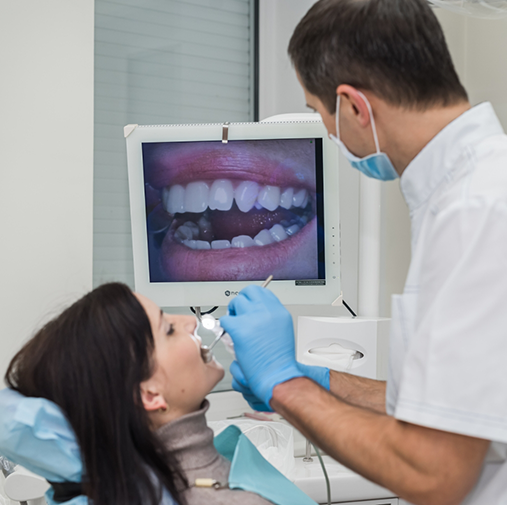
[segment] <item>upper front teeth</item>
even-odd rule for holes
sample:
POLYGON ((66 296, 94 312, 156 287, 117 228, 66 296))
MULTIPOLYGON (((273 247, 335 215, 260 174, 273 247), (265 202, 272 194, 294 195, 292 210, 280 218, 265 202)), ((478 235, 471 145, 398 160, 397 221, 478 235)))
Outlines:
POLYGON ((288 188, 281 194, 280 199, 280 206, 286 209, 289 209, 293 204, 294 189, 292 188, 288 188))
POLYGON ((237 187, 235 191, 235 195, 236 203, 239 209, 243 212, 249 212, 255 204, 259 193, 260 187, 256 182, 250 181, 242 181, 237 187))
POLYGON ((188 184, 185 190, 184 201, 185 209, 187 212, 198 213, 202 213, 207 209, 209 201, 209 195, 210 191, 207 183, 198 181, 196 182, 192 182, 188 184))
POLYGON ((229 180, 221 179, 213 182, 209 194, 209 207, 211 210, 215 210, 227 211, 231 209, 233 202, 234 192, 232 183, 229 180))
POLYGON ((263 187, 259 193, 258 198, 259 204, 268 210, 273 211, 279 206, 280 202, 280 188, 273 186, 268 185, 263 187))
POLYGON ((279 187, 270 185, 261 186, 254 181, 242 181, 235 189, 232 181, 225 179, 220 179, 213 182, 210 186, 207 182, 199 181, 188 183, 186 187, 179 185, 164 188, 162 198, 165 210, 172 214, 188 212, 201 213, 208 209, 226 211, 230 210, 234 200, 241 212, 249 212, 253 207, 266 209, 272 212, 280 206, 288 210, 291 206, 305 208, 309 200, 309 195, 307 189, 286 188, 282 191, 279 187))
POLYGON ((180 185, 174 185, 169 188, 164 188, 163 195, 163 201, 164 207, 168 212, 172 214, 185 212, 185 188, 180 185))
POLYGON ((306 206, 308 195, 307 196, 307 192, 304 188, 294 193, 293 198, 293 205, 297 207, 303 207, 303 203, 305 207, 306 206))

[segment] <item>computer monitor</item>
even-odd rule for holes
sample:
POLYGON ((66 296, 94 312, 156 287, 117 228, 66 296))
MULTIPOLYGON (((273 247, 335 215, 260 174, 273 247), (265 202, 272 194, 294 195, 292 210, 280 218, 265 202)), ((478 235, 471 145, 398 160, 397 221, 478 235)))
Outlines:
POLYGON ((338 148, 328 139, 326 130, 320 121, 147 126, 129 125, 125 127, 127 148, 135 282, 135 289, 165 307, 225 305, 243 288, 252 283, 260 284, 271 274, 274 278, 269 288, 286 304, 332 304, 340 295, 340 248, 338 186, 338 148))

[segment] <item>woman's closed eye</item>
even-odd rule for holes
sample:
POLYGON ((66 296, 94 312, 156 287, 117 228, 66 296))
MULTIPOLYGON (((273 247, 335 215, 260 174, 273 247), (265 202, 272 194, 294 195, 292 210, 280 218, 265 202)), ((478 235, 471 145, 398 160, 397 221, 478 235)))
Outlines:
POLYGON ((162 330, 165 326, 166 335, 169 336, 173 334, 174 334, 175 328, 174 330, 174 325, 170 323, 168 319, 166 314, 160 308, 159 317, 159 329, 162 330))

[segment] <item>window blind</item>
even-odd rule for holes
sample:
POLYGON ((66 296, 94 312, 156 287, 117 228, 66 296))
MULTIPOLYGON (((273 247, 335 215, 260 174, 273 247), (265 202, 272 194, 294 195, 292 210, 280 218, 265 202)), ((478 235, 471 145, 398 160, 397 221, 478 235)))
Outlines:
POLYGON ((252 121, 254 116, 254 82, 253 0, 95 0, 95 116, 94 185, 94 286, 110 281, 120 281, 134 287, 126 154, 123 127, 127 124, 159 124, 237 121, 252 121))

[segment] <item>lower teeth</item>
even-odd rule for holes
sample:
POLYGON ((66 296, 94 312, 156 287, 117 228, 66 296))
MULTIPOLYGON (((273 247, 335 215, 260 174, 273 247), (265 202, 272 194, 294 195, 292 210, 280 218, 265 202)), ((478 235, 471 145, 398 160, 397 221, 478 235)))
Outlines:
POLYGON ((227 240, 217 240, 211 242, 211 248, 214 249, 227 249, 231 247, 231 243, 227 240))
POLYGON ((304 216, 293 223, 285 221, 275 225, 269 229, 262 230, 253 238, 247 235, 241 235, 233 238, 232 241, 226 240, 216 240, 208 241, 199 239, 203 231, 203 224, 205 228, 209 227, 209 222, 203 223, 204 218, 200 218, 198 227, 194 222, 186 222, 178 228, 174 234, 175 241, 195 250, 223 249, 236 248, 246 248, 254 246, 262 247, 276 242, 280 242, 298 233, 308 222, 308 218, 304 216))
MULTIPOLYGON (((215 234, 213 228, 210 218, 207 214, 201 215, 197 221, 191 220, 184 221, 183 224, 178 225, 177 221, 173 221, 173 230, 172 232, 174 241, 194 250, 226 249, 233 248, 238 248, 261 247, 283 241, 295 235, 313 218, 312 210, 308 208, 303 211, 302 215, 294 214, 290 217, 283 218, 280 222, 273 225, 272 220, 269 228, 262 229, 254 236, 244 235, 240 235, 233 237, 229 240, 230 236, 221 238, 219 234, 215 234)), ((190 215, 186 219, 193 219, 190 215)))
POLYGON ((185 240, 181 242, 188 247, 192 249, 201 250, 207 250, 211 249, 211 247, 210 243, 206 241, 196 240, 185 240))

